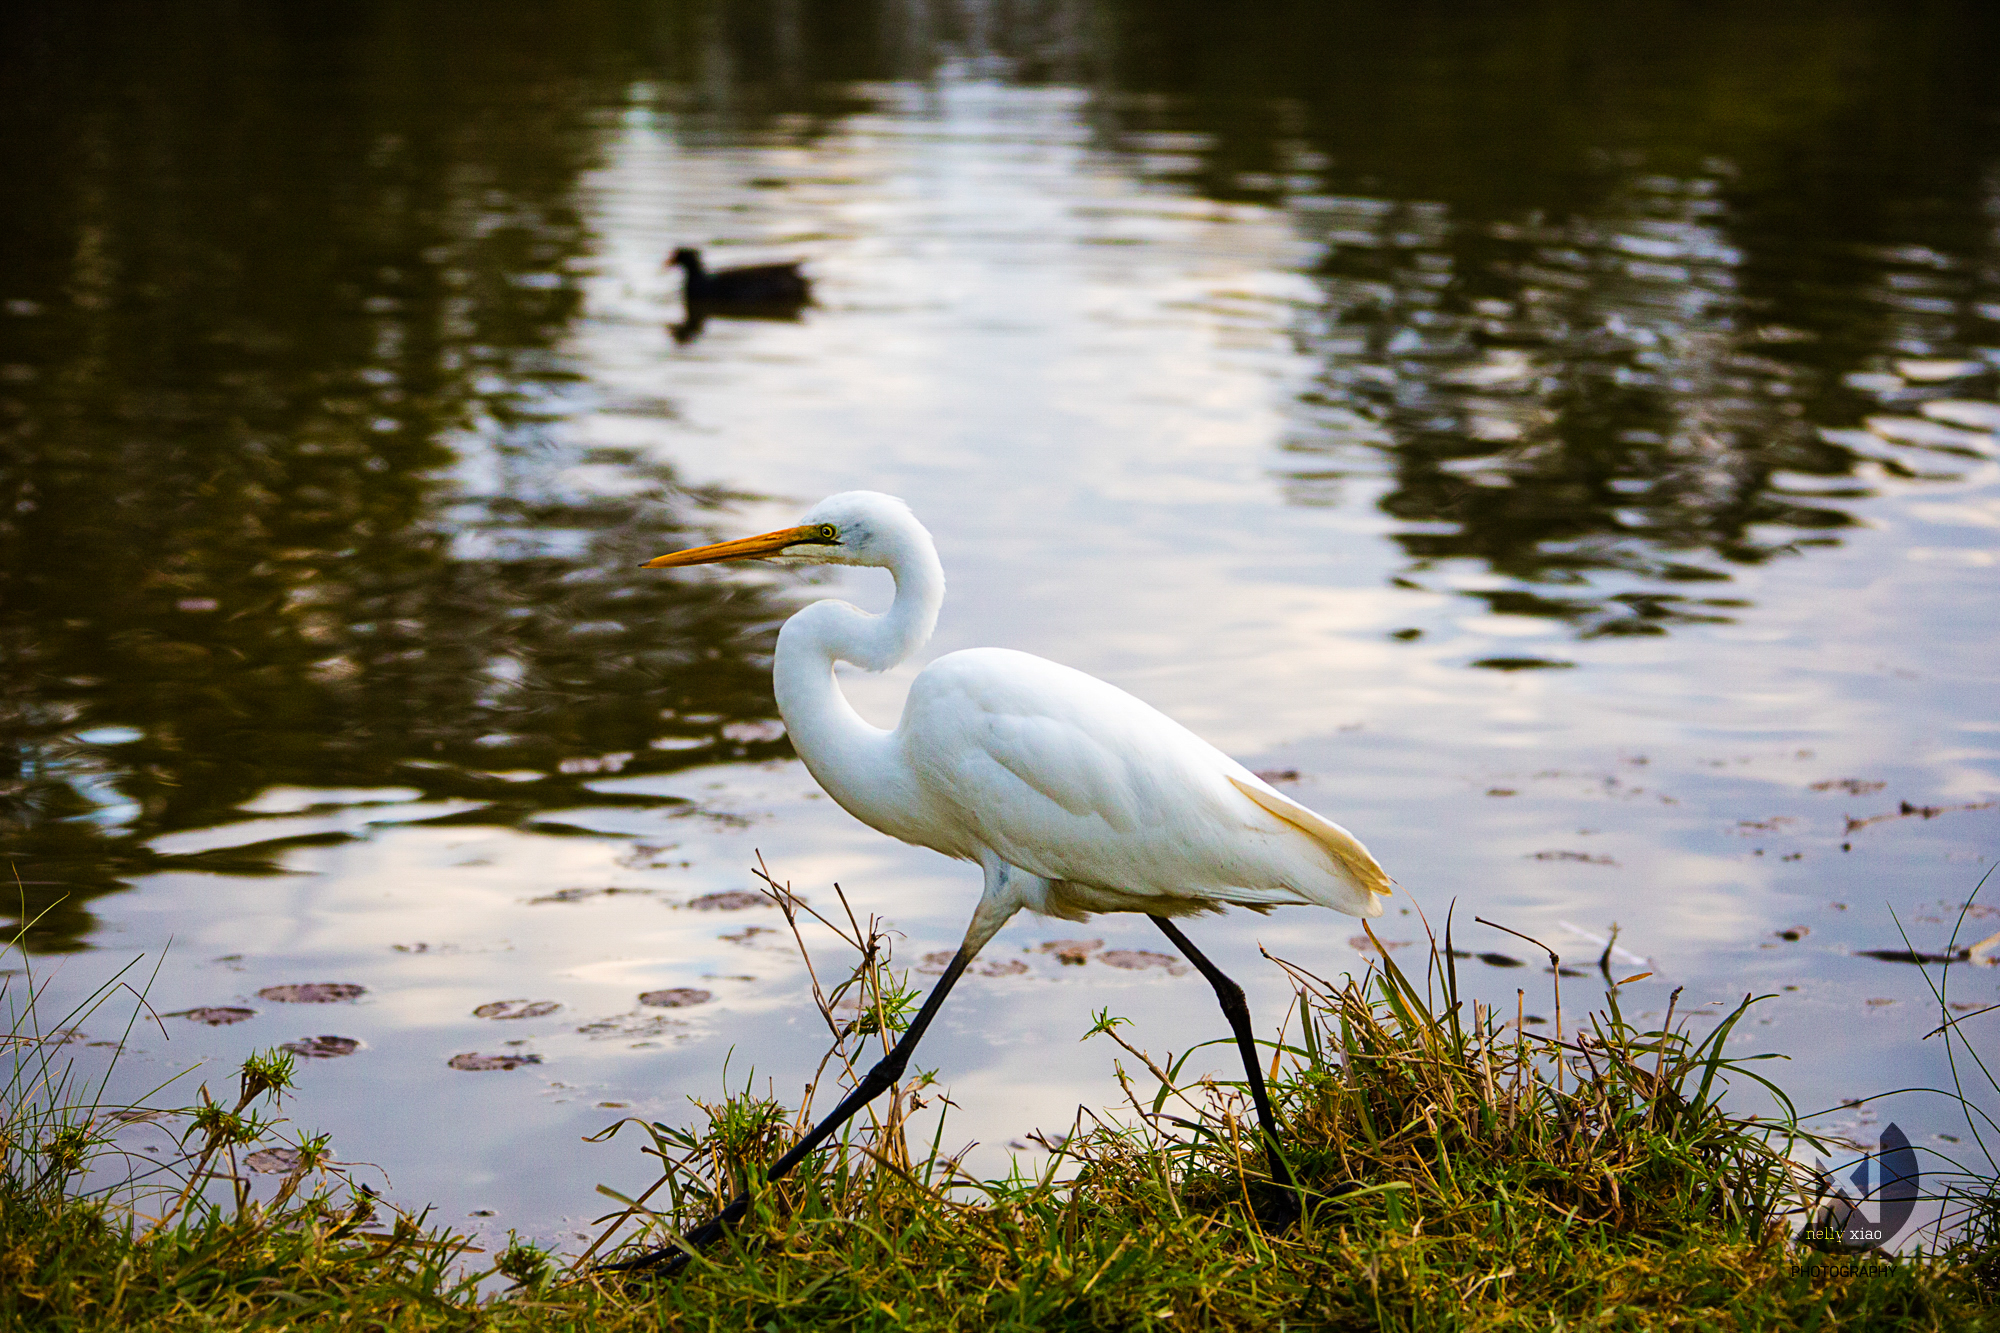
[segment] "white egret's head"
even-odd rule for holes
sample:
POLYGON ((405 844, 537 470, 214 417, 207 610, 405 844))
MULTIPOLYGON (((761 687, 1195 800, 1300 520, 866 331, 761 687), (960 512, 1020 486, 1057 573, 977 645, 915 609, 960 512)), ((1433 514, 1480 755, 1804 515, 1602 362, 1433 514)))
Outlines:
POLYGON ((851 491, 833 495, 813 506, 799 526, 662 556, 645 563, 644 568, 664 568, 725 561, 757 559, 788 563, 888 566, 916 540, 928 545, 928 536, 901 499, 870 491, 851 491))

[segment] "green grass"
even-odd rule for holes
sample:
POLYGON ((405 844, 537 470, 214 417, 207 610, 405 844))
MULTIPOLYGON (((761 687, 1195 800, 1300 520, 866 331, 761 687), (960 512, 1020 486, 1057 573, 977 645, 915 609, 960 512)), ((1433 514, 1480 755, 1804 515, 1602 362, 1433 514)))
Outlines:
MULTIPOLYGON (((1189 1055, 1155 1060, 1102 1014, 1091 1033, 1114 1043, 1129 1103, 1120 1116, 1085 1117, 1038 1174, 982 1183, 905 1132, 927 1086, 911 1079, 841 1142, 774 1185, 759 1170, 798 1133, 806 1114, 744 1095, 711 1108, 699 1131, 635 1122, 664 1166, 656 1191, 621 1208, 596 1257, 664 1240, 746 1184, 758 1199, 745 1224, 676 1279, 614 1280, 520 1244, 495 1258, 415 1218, 372 1219, 380 1206, 344 1185, 310 1138, 276 1199, 258 1204, 236 1183, 236 1153, 284 1129, 266 1114, 290 1078, 282 1060, 252 1059, 233 1106, 207 1096, 172 1114, 188 1130, 176 1176, 85 1189, 84 1169, 117 1150, 111 1115, 70 1084, 58 1052, 17 1012, 0 1184, 0 1328, 65 1329, 1097 1329, 2000 1328, 2000 1199, 1989 1178, 1960 1189, 1961 1227, 1924 1254, 1894 1259, 1812 1254, 1787 1240, 1802 1179, 1785 1155, 1792 1127, 1725 1111, 1722 1087, 1755 1076, 1724 1047, 1751 1000, 1700 1039, 1671 1024, 1643 1031, 1621 1015, 1614 985, 1602 1010, 1538 1033, 1458 996, 1447 939, 1422 982, 1390 963, 1362 980, 1326 981, 1292 967, 1299 1000, 1271 1057, 1289 1156, 1308 1197, 1303 1220, 1280 1235, 1260 1226, 1256 1206, 1273 1186, 1237 1086, 1186 1079, 1189 1055)), ((822 1075, 840 1083, 895 1031, 909 998, 888 969, 880 935, 853 927, 861 965, 820 1002, 835 1041, 822 1075)))

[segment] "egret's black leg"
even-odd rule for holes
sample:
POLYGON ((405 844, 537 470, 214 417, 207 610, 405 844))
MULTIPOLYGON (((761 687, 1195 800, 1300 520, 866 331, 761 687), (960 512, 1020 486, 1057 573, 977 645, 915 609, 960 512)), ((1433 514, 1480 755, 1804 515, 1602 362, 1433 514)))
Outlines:
MULTIPOLYGON (((912 1052, 973 956, 961 946, 904 1034, 839 1105, 766 1172, 769 1180, 781 1179, 867 1104, 902 1077, 912 1052)), ((713 1243, 749 1209, 750 1197, 746 1193, 733 1200, 721 1213, 683 1238, 685 1246, 666 1246, 631 1259, 600 1266, 599 1271, 633 1271, 659 1266, 668 1276, 678 1272, 690 1260, 689 1249, 700 1250, 713 1243)))
POLYGON ((1266 1144, 1267 1153, 1273 1178, 1296 1199, 1298 1185, 1281 1151, 1279 1134, 1261 1071, 1245 994, 1241 987, 1218 968, 1167 918, 1153 915, 1152 920, 1210 983, 1237 1040, 1252 1097, 1266 1144))

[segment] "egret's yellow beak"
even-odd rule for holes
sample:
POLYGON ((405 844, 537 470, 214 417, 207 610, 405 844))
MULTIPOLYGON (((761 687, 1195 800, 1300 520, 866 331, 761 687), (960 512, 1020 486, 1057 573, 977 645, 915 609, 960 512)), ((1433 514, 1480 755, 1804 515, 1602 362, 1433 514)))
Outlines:
POLYGON ((644 563, 641 568, 666 568, 724 561, 763 558, 778 554, 788 547, 803 544, 827 544, 822 528, 813 526, 801 526, 664 555, 644 563))

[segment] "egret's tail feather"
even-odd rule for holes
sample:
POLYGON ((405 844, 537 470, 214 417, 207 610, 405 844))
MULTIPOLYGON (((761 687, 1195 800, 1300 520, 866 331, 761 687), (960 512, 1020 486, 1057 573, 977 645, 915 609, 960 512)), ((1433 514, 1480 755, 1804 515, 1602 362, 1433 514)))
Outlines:
POLYGON ((1389 896, 1394 888, 1386 873, 1362 844, 1347 830, 1309 809, 1273 792, 1240 780, 1232 775, 1229 780, 1241 792, 1268 813, 1311 840, 1332 861, 1337 874, 1363 897, 1362 915, 1374 916, 1382 910, 1374 895, 1389 896))

